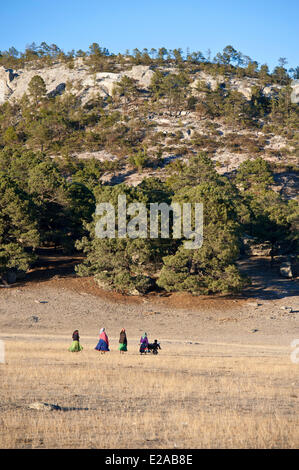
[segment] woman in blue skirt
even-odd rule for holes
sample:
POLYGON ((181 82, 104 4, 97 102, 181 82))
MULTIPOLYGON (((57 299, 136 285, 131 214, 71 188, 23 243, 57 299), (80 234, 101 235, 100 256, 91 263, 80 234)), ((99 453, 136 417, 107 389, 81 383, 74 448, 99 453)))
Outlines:
POLYGON ((105 331, 105 327, 100 330, 100 334, 98 343, 96 347, 94 348, 97 350, 102 352, 100 353, 103 353, 107 351, 111 351, 109 349, 109 342, 108 337, 105 331))

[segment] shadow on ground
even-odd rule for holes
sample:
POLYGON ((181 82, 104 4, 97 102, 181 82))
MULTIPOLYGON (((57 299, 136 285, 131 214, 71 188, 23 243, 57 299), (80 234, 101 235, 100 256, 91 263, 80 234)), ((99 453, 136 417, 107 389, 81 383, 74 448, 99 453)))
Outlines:
POLYGON ((280 275, 278 262, 271 263, 271 259, 266 257, 261 258, 259 257, 253 257, 241 260, 237 263, 239 268, 242 273, 250 277, 252 282, 251 286, 245 289, 242 294, 242 297, 257 298, 267 300, 272 300, 295 296, 299 296, 299 286, 298 279, 285 278, 280 275))
MULTIPOLYGON (((270 258, 264 257, 252 257, 239 260, 237 264, 241 272, 251 278, 251 285, 243 290, 240 294, 225 296, 221 295, 201 296, 207 298, 227 298, 242 299, 253 298, 267 300, 274 300, 289 297, 299 296, 299 287, 298 278, 290 279, 281 277, 278 262, 271 263, 270 258)), ((52 279, 63 279, 76 278, 75 266, 84 260, 83 256, 79 254, 65 255, 62 251, 49 248, 43 248, 38 251, 39 258, 30 271, 26 274, 26 278, 8 286, 13 287, 23 286, 31 283, 48 281, 52 279)), ((159 292, 152 292, 147 296, 154 297, 168 297, 172 294, 159 290, 159 292)))
POLYGON ((40 248, 37 253, 39 257, 27 274, 25 280, 18 283, 18 285, 33 282, 40 282, 47 281, 55 277, 59 278, 70 277, 76 277, 75 266, 81 262, 85 258, 77 254, 66 255, 60 250, 56 250, 53 248, 40 248))

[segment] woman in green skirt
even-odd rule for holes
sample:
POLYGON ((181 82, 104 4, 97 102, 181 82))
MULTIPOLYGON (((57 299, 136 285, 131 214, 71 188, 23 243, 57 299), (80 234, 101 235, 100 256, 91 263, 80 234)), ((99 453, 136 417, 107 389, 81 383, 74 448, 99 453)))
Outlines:
POLYGON ((79 339, 79 331, 77 330, 76 329, 73 333, 72 338, 73 340, 71 345, 68 350, 71 352, 78 352, 82 350, 83 350, 83 348, 80 344, 79 339))
POLYGON ((119 348, 120 353, 127 351, 127 340, 126 333, 124 328, 123 327, 120 333, 119 344, 119 348))

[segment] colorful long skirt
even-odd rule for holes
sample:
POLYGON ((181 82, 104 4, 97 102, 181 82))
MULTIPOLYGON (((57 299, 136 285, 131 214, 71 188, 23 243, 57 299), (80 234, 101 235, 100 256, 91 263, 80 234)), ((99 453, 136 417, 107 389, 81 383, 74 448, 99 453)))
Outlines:
POLYGON ((146 352, 148 347, 146 343, 141 343, 140 346, 140 350, 139 348, 140 353, 144 353, 146 352))
POLYGON ((79 341, 73 341, 71 345, 68 349, 68 351, 73 352, 78 352, 83 350, 83 347, 80 345, 79 341))
POLYGON ((125 343, 119 343, 119 345, 118 349, 121 351, 127 351, 127 344, 125 343))
POLYGON ((96 347, 95 348, 96 350, 101 351, 109 351, 109 349, 107 343, 102 339, 100 339, 96 347))

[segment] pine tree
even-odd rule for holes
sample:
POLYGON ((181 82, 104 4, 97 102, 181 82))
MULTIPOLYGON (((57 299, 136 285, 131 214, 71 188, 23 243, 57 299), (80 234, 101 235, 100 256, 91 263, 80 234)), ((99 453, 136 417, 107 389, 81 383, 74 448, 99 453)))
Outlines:
POLYGON ((31 80, 29 83, 28 88, 29 93, 32 98, 33 99, 35 104, 38 104, 41 100, 45 98, 47 91, 45 83, 42 77, 38 75, 35 75, 31 80))

